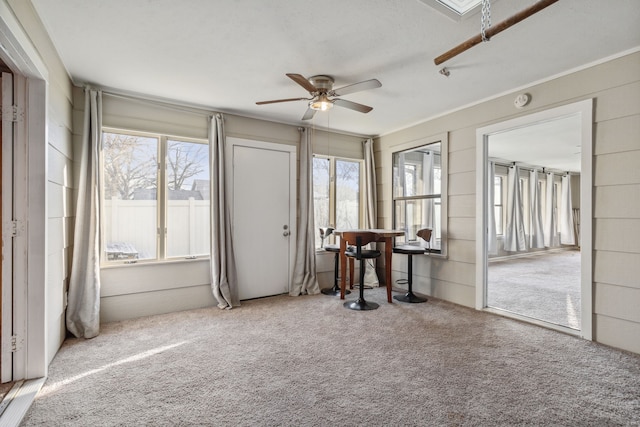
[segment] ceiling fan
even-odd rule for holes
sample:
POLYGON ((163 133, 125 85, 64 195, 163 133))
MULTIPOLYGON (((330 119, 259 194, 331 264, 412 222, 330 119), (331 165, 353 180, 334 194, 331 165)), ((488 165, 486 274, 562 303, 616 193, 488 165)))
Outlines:
POLYGON ((334 79, 326 75, 318 75, 307 78, 299 74, 291 73, 285 74, 309 92, 312 98, 291 98, 256 102, 257 105, 295 101, 308 101, 308 108, 301 120, 307 120, 311 119, 317 111, 324 111, 330 109, 334 105, 354 110, 363 113, 367 113, 373 109, 372 107, 346 100, 337 97, 356 92, 380 87, 383 85, 376 79, 372 79, 345 86, 334 90, 333 87, 334 79))

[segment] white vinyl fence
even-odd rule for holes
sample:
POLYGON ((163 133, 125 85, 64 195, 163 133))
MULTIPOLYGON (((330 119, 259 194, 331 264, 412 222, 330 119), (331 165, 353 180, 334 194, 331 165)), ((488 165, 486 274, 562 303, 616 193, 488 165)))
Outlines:
MULTIPOLYGON (((108 260, 131 259, 145 259, 156 258, 157 236, 157 200, 127 200, 113 199, 105 201, 104 211, 105 221, 104 239, 106 246, 108 260)), ((167 257, 185 257, 209 254, 210 231, 209 214, 210 204, 209 200, 195 200, 191 198, 187 200, 169 200, 167 208, 167 257)))

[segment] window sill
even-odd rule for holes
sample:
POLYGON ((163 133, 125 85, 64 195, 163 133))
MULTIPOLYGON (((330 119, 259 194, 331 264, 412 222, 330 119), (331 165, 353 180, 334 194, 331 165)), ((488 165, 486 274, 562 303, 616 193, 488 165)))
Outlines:
POLYGON ((432 253, 425 252, 424 256, 428 256, 437 259, 445 260, 448 259, 448 255, 447 254, 443 254, 439 252, 430 252, 432 253))
POLYGON ((195 262, 204 261, 209 262, 210 257, 206 257, 190 258, 176 258, 161 260, 140 260, 133 262, 124 262, 126 261, 119 262, 103 263, 99 266, 101 270, 105 270, 117 268, 128 268, 136 266, 150 266, 157 265, 176 264, 191 263, 195 262))

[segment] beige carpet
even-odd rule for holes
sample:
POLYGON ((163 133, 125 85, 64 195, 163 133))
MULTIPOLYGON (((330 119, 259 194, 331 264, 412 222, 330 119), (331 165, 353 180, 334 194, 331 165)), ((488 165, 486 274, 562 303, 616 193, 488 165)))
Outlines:
POLYGON ((339 298, 322 295, 301 297, 279 296, 245 302, 241 308, 226 311, 215 308, 202 309, 103 325, 101 335, 91 340, 68 339, 50 366, 49 378, 23 421, 23 426, 508 426, 520 425, 589 426, 640 425, 640 355, 627 353, 542 328, 432 299, 427 304, 386 303, 384 288, 365 291, 369 300, 382 304, 378 311, 356 312, 344 309, 339 298))
POLYGON ((528 256, 493 261, 488 264, 488 284, 487 301, 489 306, 558 325, 578 330, 581 328, 581 289, 580 280, 581 268, 580 251, 574 250, 535 253, 528 256))

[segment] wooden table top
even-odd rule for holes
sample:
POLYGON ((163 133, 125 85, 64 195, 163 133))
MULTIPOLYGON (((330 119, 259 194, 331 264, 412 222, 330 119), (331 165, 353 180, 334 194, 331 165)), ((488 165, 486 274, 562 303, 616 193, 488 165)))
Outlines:
POLYGON ((405 234, 403 230, 383 229, 355 229, 351 230, 334 230, 333 233, 335 235, 340 236, 342 232, 371 232, 376 234, 382 237, 387 237, 402 236, 405 234))

